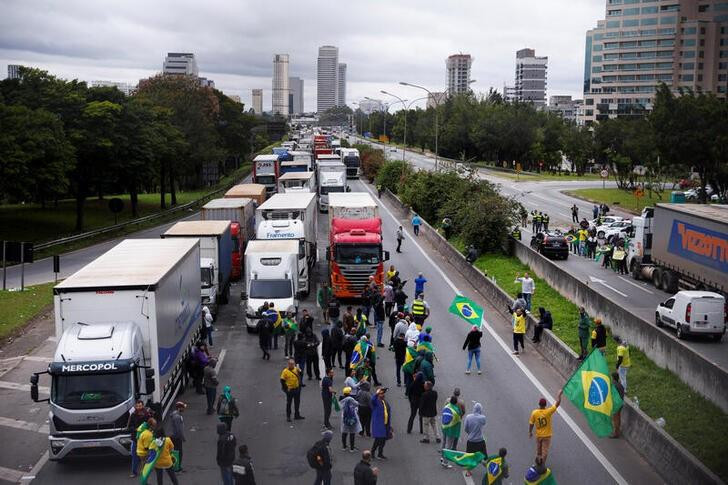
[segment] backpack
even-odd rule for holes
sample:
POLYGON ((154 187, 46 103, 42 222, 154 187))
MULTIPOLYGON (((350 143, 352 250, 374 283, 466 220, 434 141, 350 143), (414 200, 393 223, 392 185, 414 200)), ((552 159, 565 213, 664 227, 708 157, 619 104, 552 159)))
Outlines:
POLYGON ((357 421, 356 413, 353 405, 349 404, 344 407, 343 418, 343 424, 348 427, 352 427, 356 425, 357 421))
POLYGON ((306 456, 309 466, 314 469, 319 469, 321 466, 317 459, 320 454, 319 451, 319 443, 316 443, 307 451, 306 456))

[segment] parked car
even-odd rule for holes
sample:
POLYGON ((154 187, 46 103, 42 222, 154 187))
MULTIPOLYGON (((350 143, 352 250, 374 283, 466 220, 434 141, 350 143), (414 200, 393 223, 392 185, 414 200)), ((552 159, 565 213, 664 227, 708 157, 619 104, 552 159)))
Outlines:
POLYGON ((658 305, 655 315, 655 322, 658 327, 668 326, 675 328, 677 337, 681 339, 688 335, 711 335, 716 341, 720 341, 726 330, 726 322, 728 315, 725 298, 718 293, 702 291, 681 291, 658 305))
MULTIPOLYGON (((688 190, 684 192, 686 200, 692 201, 699 199, 703 189, 700 187, 696 187, 688 190)), ((713 189, 710 185, 706 185, 705 190, 706 198, 710 198, 713 193, 713 189)))
POLYGON ((567 260, 569 253, 569 246, 564 235, 559 232, 540 232, 532 237, 530 244, 531 248, 543 255, 550 258, 567 260))
POLYGON ((598 231, 600 227, 609 226, 614 223, 624 220, 622 216, 607 215, 602 217, 600 222, 599 219, 594 219, 589 222, 590 226, 596 228, 598 231), (598 225, 598 221, 601 223, 598 225))
POLYGON ((621 237, 623 237, 632 231, 632 224, 631 220, 623 220, 615 222, 608 226, 600 226, 597 230, 597 237, 605 239, 611 243, 612 239, 621 237))

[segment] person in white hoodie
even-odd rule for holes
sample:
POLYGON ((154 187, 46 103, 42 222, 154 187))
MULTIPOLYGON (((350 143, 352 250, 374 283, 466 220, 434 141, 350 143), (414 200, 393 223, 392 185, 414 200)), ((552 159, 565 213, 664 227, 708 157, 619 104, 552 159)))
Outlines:
POLYGON ((420 332, 417 328, 417 326, 413 321, 409 326, 409 327, 405 335, 405 339, 407 342, 408 347, 416 348, 419 338, 420 332))

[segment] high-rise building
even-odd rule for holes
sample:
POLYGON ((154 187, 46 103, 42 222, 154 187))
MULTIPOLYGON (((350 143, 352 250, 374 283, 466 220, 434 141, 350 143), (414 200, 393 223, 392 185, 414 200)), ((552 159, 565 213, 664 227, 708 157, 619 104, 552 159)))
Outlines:
POLYGON ((89 85, 92 87, 115 87, 119 89, 123 93, 127 96, 131 95, 135 90, 136 86, 128 83, 122 82, 109 81, 101 80, 90 81, 89 85))
POLYGON ((433 92, 428 94, 426 105, 427 109, 431 108, 435 108, 439 105, 444 103, 447 98, 447 92, 433 92))
POLYGON ((564 119, 575 123, 577 119, 577 115, 583 103, 582 99, 573 100, 571 95, 555 95, 549 97, 549 103, 546 109, 550 112, 559 115, 564 119))
POLYGON ((447 92, 452 95, 457 94, 464 94, 470 92, 470 76, 473 59, 469 54, 456 54, 448 57, 446 61, 447 85, 447 92))
POLYGON ((676 92, 680 88, 688 88, 694 91, 710 92, 725 98, 728 85, 728 41, 728 7, 723 0, 656 0, 640 6, 611 0, 605 0, 605 19, 597 21, 597 27, 586 32, 583 120, 585 124, 616 117, 640 116, 651 110, 658 85, 664 83, 676 92))
POLYGON ((263 99, 263 89, 252 89, 252 107, 255 114, 262 114, 263 110, 262 111, 263 99))
POLYGON ((195 57, 193 53, 168 53, 163 64, 163 74, 185 75, 198 76, 199 73, 195 57))
POLYGON ((511 86, 509 86, 504 83, 503 92, 503 98, 504 102, 508 103, 512 103, 515 102, 516 98, 516 91, 515 87, 511 86))
POLYGON ((289 59, 288 54, 275 54, 273 61, 272 99, 272 112, 279 115, 288 116, 289 112, 289 79, 288 75, 289 59))
POLYGON ((20 68, 24 66, 19 65, 9 64, 7 70, 8 68, 8 79, 19 79, 20 77, 20 68))
POLYGON ((382 101, 377 99, 364 99, 359 102, 359 109, 365 114, 370 114, 378 111, 382 111, 384 109, 384 105, 382 101))
POLYGON ((546 99, 547 75, 547 67, 548 57, 536 57, 534 49, 526 48, 517 51, 516 56, 515 87, 515 100, 521 102, 528 103, 532 103, 537 107, 545 107, 546 99))
POLYGON ((215 88, 215 81, 204 77, 198 77, 198 81, 200 85, 200 86, 204 87, 215 88))
POLYGON ((337 84, 337 106, 346 106, 346 85, 347 63, 339 63, 337 75, 338 75, 337 84))
POLYGON ((338 92, 338 48, 334 46, 323 46, 319 48, 317 64, 317 112, 322 113, 331 108, 337 105, 338 101, 337 90, 338 92))
POLYGON ((304 112, 303 96, 304 88, 304 80, 298 77, 289 77, 289 87, 290 91, 289 96, 289 114, 293 114, 297 115, 304 112))

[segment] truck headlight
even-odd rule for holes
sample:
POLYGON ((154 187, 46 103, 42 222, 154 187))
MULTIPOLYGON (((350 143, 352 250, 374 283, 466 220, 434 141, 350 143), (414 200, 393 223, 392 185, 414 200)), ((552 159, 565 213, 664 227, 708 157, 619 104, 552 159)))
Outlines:
POLYGON ((65 441, 63 440, 50 440, 50 446, 52 450, 53 454, 58 454, 62 450, 65 445, 65 441))
POLYGON ((131 438, 129 437, 122 437, 118 439, 118 443, 123 447, 125 448, 129 448, 131 446, 132 442, 131 438))

